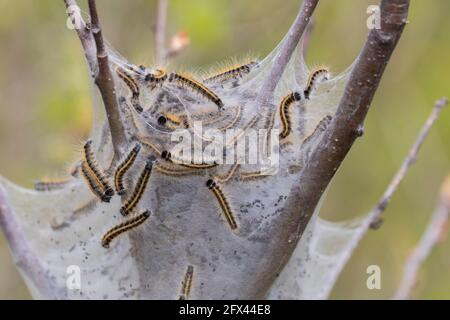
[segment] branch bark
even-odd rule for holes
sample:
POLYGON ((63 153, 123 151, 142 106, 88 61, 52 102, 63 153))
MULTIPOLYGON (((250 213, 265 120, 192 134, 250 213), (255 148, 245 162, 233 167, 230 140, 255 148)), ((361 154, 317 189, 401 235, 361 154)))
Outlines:
POLYGON ((88 0, 89 10, 91 18, 91 26, 92 32, 95 42, 97 53, 98 71, 95 77, 95 82, 100 91, 105 107, 112 138, 112 142, 114 147, 115 159, 119 158, 123 152, 127 142, 126 139, 125 129, 122 122, 117 98, 115 92, 115 87, 109 64, 109 59, 104 42, 100 24, 95 0, 88 0))
POLYGON ((77 4, 76 0, 64 0, 66 11, 68 15, 72 22, 72 24, 76 31, 82 46, 89 68, 92 77, 94 77, 96 73, 98 68, 96 56, 96 50, 95 41, 92 33, 89 27, 85 22, 81 16, 79 7, 77 4))
POLYGON ((263 107, 267 106, 272 102, 273 98, 274 92, 292 55, 300 40, 304 32, 319 1, 320 0, 304 0, 299 12, 293 24, 287 34, 283 42, 281 49, 275 58, 269 73, 262 86, 256 102, 257 106, 257 110, 259 110, 263 107))
POLYGON ((315 149, 300 174, 300 179, 295 183, 287 200, 287 223, 282 226, 279 231, 280 237, 279 241, 285 240, 287 244, 282 257, 280 259, 282 263, 286 263, 308 223, 322 195, 357 137, 361 136, 363 126, 370 104, 377 89, 384 71, 397 44, 406 23, 409 6, 409 0, 382 0, 380 9, 381 15, 381 29, 375 29, 371 30, 349 79, 335 116, 315 149), (295 238, 289 237, 289 234, 296 234, 295 238))
POLYGON ((158 4, 156 21, 155 30, 155 57, 157 66, 164 66, 166 62, 166 38, 167 16, 168 0, 158 0, 158 4))
POLYGON ((394 299, 409 299, 417 282, 418 274, 422 265, 431 253, 432 249, 439 243, 445 231, 449 221, 450 209, 450 176, 444 184, 442 190, 439 202, 435 211, 419 243, 407 259, 404 269, 402 280, 394 296, 394 299))

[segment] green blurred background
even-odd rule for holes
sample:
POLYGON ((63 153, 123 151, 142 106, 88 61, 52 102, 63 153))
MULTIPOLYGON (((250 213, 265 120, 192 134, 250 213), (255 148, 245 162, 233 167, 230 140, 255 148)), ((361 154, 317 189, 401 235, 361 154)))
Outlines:
MULTIPOLYGON (((91 88, 81 48, 75 33, 67 29, 63 0, 0 0, 0 160, 0 174, 24 186, 31 187, 34 181, 44 176, 57 176, 63 173, 80 142, 89 132, 91 117, 91 88)), ((366 124, 366 134, 354 146, 336 177, 323 207, 322 216, 337 220, 366 213, 377 201, 400 164, 437 98, 449 94, 450 72, 450 0, 429 1, 412 1, 408 26, 387 70, 373 103, 366 124)), ((380 230, 369 232, 345 269, 332 294, 335 299, 374 299, 391 297, 400 279, 405 259, 419 239, 436 204, 440 185, 450 169, 450 110, 445 110, 422 150, 418 160, 399 189, 385 215, 385 222, 380 230), (373 264, 380 265, 382 273, 382 290, 369 290, 366 286, 366 267, 373 264)), ((299 0, 171 0, 169 8, 169 34, 183 30, 189 34, 192 45, 173 61, 181 66, 202 66, 251 52, 264 56, 277 44, 289 27, 299 6, 299 0)), ((336 74, 350 64, 357 55, 368 31, 366 27, 366 8, 375 1, 322 0, 316 10, 315 25, 308 53, 308 63, 327 63, 336 74)), ((156 0, 98 0, 104 34, 116 49, 135 63, 153 64, 153 28, 156 0)), ((422 269, 413 297, 429 299, 450 299, 450 241, 448 237, 434 250, 422 269)), ((27 291, 12 263, 4 237, 0 235, 0 299, 29 298, 27 291)))

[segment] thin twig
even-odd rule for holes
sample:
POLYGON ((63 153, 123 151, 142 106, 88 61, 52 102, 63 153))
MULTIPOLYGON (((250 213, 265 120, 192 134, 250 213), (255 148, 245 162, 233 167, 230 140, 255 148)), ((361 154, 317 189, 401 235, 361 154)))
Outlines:
POLYGON ((34 284, 45 297, 49 299, 64 299, 67 295, 65 291, 54 286, 54 282, 51 277, 53 276, 47 272, 47 271, 33 251, 29 246, 29 240, 24 234, 23 229, 17 220, 16 215, 13 211, 11 206, 8 201, 4 190, 0 184, 0 226, 9 244, 9 246, 16 264, 20 270, 24 272, 27 278, 33 281, 34 284))
POLYGON ((403 276, 400 284, 394 296, 394 299, 409 299, 415 286, 416 285, 419 271, 422 265, 431 253, 432 249, 440 242, 448 224, 450 212, 450 176, 444 184, 439 202, 435 211, 419 243, 409 256, 405 264, 403 276))
POLYGON ((83 19, 81 15, 79 6, 77 4, 76 0, 64 0, 65 5, 67 13, 70 18, 79 38, 82 45, 83 49, 92 77, 94 77, 97 71, 97 67, 96 50, 95 41, 93 35, 88 26, 83 19))
POLYGON ((271 103, 276 87, 280 80, 287 65, 305 30, 316 7, 319 1, 320 0, 304 0, 299 12, 293 24, 287 34, 282 44, 282 47, 275 58, 269 73, 261 88, 256 104, 258 110, 267 106, 271 103))
POLYGON ((111 132, 112 142, 114 147, 115 159, 118 159, 121 155, 126 145, 126 136, 124 127, 122 122, 115 90, 114 81, 111 73, 108 56, 102 34, 95 0, 88 0, 90 16, 91 16, 91 28, 94 38, 97 50, 98 72, 95 76, 95 82, 100 91, 104 104, 111 132))
POLYGON ((371 211, 370 215, 372 218, 370 228, 375 229, 381 224, 380 216, 385 210, 389 203, 394 193, 405 176, 409 168, 415 163, 418 151, 428 135, 431 128, 439 116, 440 113, 444 107, 448 104, 448 100, 445 98, 441 98, 440 100, 436 101, 435 106, 432 112, 417 138, 407 157, 389 185, 385 192, 374 209, 371 211))
POLYGON ((167 20, 167 16, 168 0, 158 0, 158 4, 156 21, 155 30, 155 57, 157 66, 164 66, 166 61, 166 36, 167 20))

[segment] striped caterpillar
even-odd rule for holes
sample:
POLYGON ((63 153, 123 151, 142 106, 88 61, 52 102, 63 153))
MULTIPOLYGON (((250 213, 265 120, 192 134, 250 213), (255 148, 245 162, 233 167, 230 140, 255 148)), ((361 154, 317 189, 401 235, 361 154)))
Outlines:
POLYGON ((193 275, 194 271, 194 267, 191 265, 188 266, 188 267, 182 283, 182 286, 180 295, 179 300, 185 300, 189 299, 190 291, 191 291, 193 275))
POLYGON ((84 150, 83 157, 84 155, 83 163, 81 167, 81 171, 91 190, 101 201, 105 202, 109 202, 114 193, 113 189, 109 185, 106 177, 99 167, 94 155, 92 148, 93 140, 88 140, 84 146, 84 150))
POLYGON ((171 153, 169 151, 166 150, 162 151, 161 156, 163 159, 171 162, 188 168, 197 169, 207 169, 215 167, 218 165, 216 162, 208 163, 194 163, 193 159, 190 162, 185 160, 173 157, 171 153))
POLYGON ((279 135, 280 139, 283 139, 287 137, 292 131, 292 125, 291 121, 290 108, 293 103, 301 100, 301 94, 297 92, 293 92, 284 97, 281 102, 279 107, 280 119, 283 128, 279 135))
POLYGON ((115 71, 119 78, 123 80, 123 81, 129 89, 131 91, 132 95, 131 101, 133 106, 138 112, 142 112, 143 110, 139 102, 140 90, 138 85, 134 79, 133 79, 132 75, 123 69, 119 67, 116 67, 115 71))
POLYGON ((125 190, 123 182, 123 178, 125 174, 133 164, 135 161, 139 153, 141 148, 141 144, 136 144, 132 150, 131 150, 127 156, 119 165, 116 170, 114 178, 115 186, 115 188, 118 194, 121 195, 125 194, 125 190))
POLYGON ((143 195, 150 177, 153 165, 154 159, 152 158, 147 161, 147 162, 137 182, 134 190, 131 196, 121 208, 120 211, 123 216, 125 216, 132 212, 132 211, 137 205, 143 195))
POLYGON ((237 228, 237 224, 230 207, 222 191, 213 179, 209 179, 206 183, 206 186, 211 190, 218 201, 220 206, 231 229, 233 230, 237 228))
POLYGON ((151 213, 151 211, 147 210, 142 213, 114 227, 107 232, 102 238, 101 243, 104 248, 109 248, 111 241, 118 236, 123 233, 136 227, 140 225, 144 222, 150 217, 151 213))
POLYGON ((309 77, 306 87, 304 91, 304 98, 308 100, 309 100, 311 95, 317 88, 319 83, 329 79, 330 75, 328 69, 324 67, 320 67, 312 71, 309 77))
POLYGON ((189 88, 193 91, 197 93, 216 104, 219 110, 223 109, 224 105, 221 99, 212 91, 204 85, 199 82, 193 78, 189 76, 176 73, 170 73, 168 80, 170 82, 175 82, 178 84, 189 88))
POLYGON ((252 61, 248 62, 248 63, 240 65, 234 65, 218 72, 218 73, 208 77, 202 81, 205 83, 212 83, 216 82, 221 83, 232 80, 236 80, 240 78, 249 73, 254 67, 258 65, 258 62, 252 61))

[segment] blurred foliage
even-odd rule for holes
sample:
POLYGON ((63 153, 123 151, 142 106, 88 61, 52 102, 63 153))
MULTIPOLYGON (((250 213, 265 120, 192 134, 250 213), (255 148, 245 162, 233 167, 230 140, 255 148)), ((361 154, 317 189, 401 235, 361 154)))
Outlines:
MULTIPOLYGON (((29 188, 35 180, 43 176, 64 174, 81 140, 87 136, 91 121, 91 86, 79 43, 74 32, 67 29, 63 0, 0 0, 0 42, 2 46, 0 52, 0 174, 29 188)), ((443 95, 449 96, 450 68, 449 54, 450 50, 450 2, 446 0, 412 1, 408 26, 388 68, 372 105, 363 139, 357 141, 330 188, 321 215, 333 220, 353 217, 368 212, 380 196, 400 164, 437 98, 443 95)), ((396 194, 385 215, 385 222, 380 230, 370 232, 360 245, 333 291, 332 298, 355 298, 370 299, 391 297, 400 278, 406 257, 421 235, 436 203, 439 187, 449 170, 450 111, 446 110, 421 151, 417 162, 396 194), (373 264, 380 265, 382 272, 382 290, 368 290, 366 286, 366 267, 373 264)), ((169 34, 184 30, 190 35, 191 45, 172 65, 196 68, 251 52, 263 57, 275 47, 287 30, 299 6, 299 0, 276 1, 272 0, 171 0, 169 8, 169 34)), ((327 63, 336 74, 347 67, 357 56, 366 36, 366 7, 375 1, 321 0, 316 13, 313 33, 308 53, 308 63, 327 63)), ((105 36, 116 49, 135 63, 153 64, 153 28, 156 0, 98 0, 105 36)), ((414 294, 415 298, 450 299, 450 240, 446 239, 433 253, 422 269, 419 283, 414 294)), ((0 239, 0 298, 25 298, 30 297, 11 262, 5 241, 0 239)))

